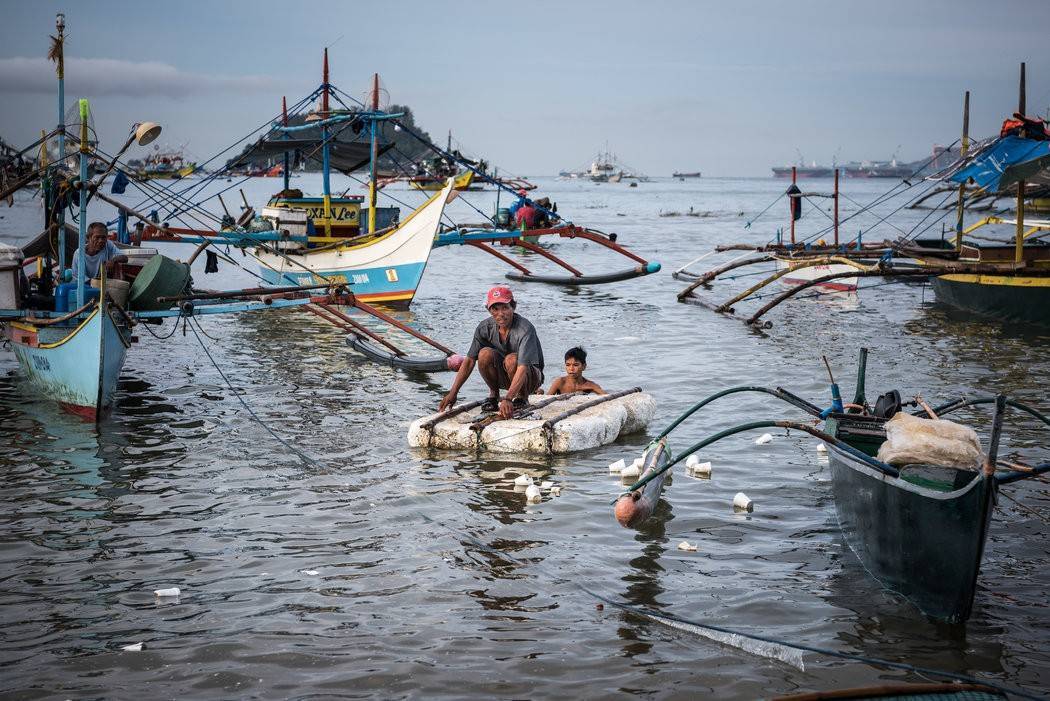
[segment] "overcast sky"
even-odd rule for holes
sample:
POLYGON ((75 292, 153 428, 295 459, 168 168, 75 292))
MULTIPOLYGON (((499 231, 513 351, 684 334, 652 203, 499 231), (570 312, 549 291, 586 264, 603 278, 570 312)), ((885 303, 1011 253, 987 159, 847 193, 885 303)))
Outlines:
POLYGON ((967 1, 959 0, 640 2, 319 2, 96 2, 0 0, 0 137, 25 144, 56 122, 54 72, 45 57, 56 11, 67 13, 67 106, 79 97, 90 97, 103 144, 117 149, 132 122, 149 119, 164 124, 163 143, 182 144, 198 159, 214 154, 277 112, 282 94, 294 100, 320 84, 321 48, 329 44, 333 83, 351 94, 364 96, 372 72, 378 71, 392 101, 412 105, 420 125, 439 138, 450 128, 463 147, 511 172, 536 175, 584 165, 606 144, 626 163, 655 176, 678 170, 702 170, 705 175, 769 176, 769 166, 805 159, 822 162, 891 158, 914 160, 959 137, 963 91, 972 91, 972 134, 996 133, 1002 119, 1017 108, 1018 63, 1028 62, 1028 108, 1045 116, 1050 102, 1050 0, 967 1))

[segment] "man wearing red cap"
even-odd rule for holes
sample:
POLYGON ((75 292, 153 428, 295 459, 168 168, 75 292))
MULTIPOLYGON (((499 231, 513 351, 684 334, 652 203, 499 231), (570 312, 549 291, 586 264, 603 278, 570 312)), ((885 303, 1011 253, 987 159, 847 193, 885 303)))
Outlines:
POLYGON ((475 330, 472 343, 448 393, 438 408, 443 411, 453 406, 457 399, 459 390, 469 377, 476 363, 489 389, 489 397, 482 406, 483 411, 498 411, 501 417, 510 418, 515 410, 526 406, 528 397, 542 385, 544 361, 541 346, 534 326, 525 318, 515 313, 516 303, 509 287, 497 286, 489 290, 486 300, 489 317, 480 322, 475 330), (500 399, 500 389, 507 389, 505 397, 500 399))

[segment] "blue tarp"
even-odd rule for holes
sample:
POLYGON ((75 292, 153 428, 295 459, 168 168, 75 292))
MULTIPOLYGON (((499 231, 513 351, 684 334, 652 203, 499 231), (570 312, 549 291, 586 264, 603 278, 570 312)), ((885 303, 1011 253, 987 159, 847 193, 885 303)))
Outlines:
POLYGON ((1050 141, 1039 141, 1012 136, 1002 137, 975 157, 973 161, 950 176, 952 182, 974 184, 991 192, 997 192, 1050 167, 1050 141))

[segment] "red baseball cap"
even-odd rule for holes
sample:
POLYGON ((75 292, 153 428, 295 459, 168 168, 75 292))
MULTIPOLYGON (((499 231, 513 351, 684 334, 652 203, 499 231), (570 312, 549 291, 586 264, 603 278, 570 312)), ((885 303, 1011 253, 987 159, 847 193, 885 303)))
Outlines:
POLYGON ((505 286, 497 286, 490 289, 487 294, 486 303, 486 309, 497 303, 510 303, 514 302, 514 298, 511 289, 505 286))

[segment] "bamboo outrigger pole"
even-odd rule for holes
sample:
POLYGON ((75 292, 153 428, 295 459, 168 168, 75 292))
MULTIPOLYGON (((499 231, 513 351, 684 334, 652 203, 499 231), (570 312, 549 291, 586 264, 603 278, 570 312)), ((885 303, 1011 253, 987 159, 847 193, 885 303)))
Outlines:
MULTIPOLYGON (((1023 249, 1025 209, 1024 200, 1026 184, 1023 179, 1017 182, 1017 200, 1016 207, 1017 211, 1015 233, 1015 264, 1020 268, 1023 264, 1023 249)), ((1025 118, 1026 106, 1025 63, 1022 61, 1020 69, 1019 100, 1018 110, 1022 120, 1025 118)))
MULTIPOLYGON (((283 189, 286 193, 290 186, 290 172, 289 174, 290 163, 289 152, 286 150, 283 155, 283 189)), ((286 97, 282 95, 282 126, 288 127, 288 118, 286 97)), ((289 139, 288 132, 284 132, 283 139, 289 139)))
MULTIPOLYGON (((956 228, 955 246, 956 252, 961 252, 963 235, 965 195, 966 186, 964 182, 959 185, 956 228)), ((969 139, 968 135, 969 125, 969 104, 970 92, 966 90, 964 100, 963 127, 960 156, 964 160, 968 153, 969 147, 969 139)))

